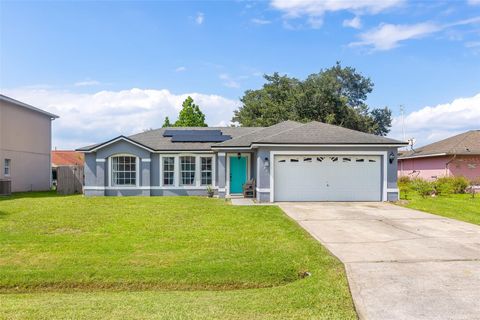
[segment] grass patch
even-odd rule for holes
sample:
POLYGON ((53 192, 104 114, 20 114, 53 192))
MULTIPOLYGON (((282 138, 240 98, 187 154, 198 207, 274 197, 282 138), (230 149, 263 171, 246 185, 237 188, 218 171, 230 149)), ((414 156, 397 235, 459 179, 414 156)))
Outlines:
POLYGON ((28 193, 0 199, 0 318, 74 318, 105 319, 123 318, 206 319, 276 319, 280 318, 301 319, 352 319, 356 317, 342 265, 304 231, 274 206, 260 206, 242 207, 228 205, 222 200, 197 197, 113 197, 85 198, 81 196, 57 196, 51 193, 28 193), (305 278, 298 276, 306 271, 312 272, 312 276, 305 278))
POLYGON ((469 194, 454 194, 442 196, 432 197, 429 196, 424 198, 413 192, 408 192, 408 200, 399 202, 399 204, 409 208, 424 211, 442 216, 480 225, 480 195, 478 195, 474 198, 469 194))

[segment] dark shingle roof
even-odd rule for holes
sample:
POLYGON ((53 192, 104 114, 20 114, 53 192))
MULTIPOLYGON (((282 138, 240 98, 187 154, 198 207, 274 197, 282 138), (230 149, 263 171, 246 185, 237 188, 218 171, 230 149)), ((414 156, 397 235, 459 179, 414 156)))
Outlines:
POLYGON ((337 126, 314 121, 307 123, 273 135, 264 137, 261 139, 254 142, 261 144, 403 144, 400 141, 384 137, 357 131, 337 126))
POLYGON ((399 158, 405 158, 438 155, 480 155, 480 130, 472 130, 466 132, 422 147, 414 150, 403 153, 399 158))
POLYGON ((216 148, 225 147, 249 147, 252 143, 260 140, 264 137, 271 136, 287 130, 302 126, 302 124, 298 122, 292 121, 285 121, 269 127, 258 127, 257 130, 248 134, 237 137, 215 145, 216 148))
MULTIPOLYGON (((216 149, 243 147, 249 147, 253 144, 407 144, 397 140, 365 133, 336 126, 313 121, 305 124, 293 121, 285 121, 269 127, 197 127, 175 128, 163 128, 144 132, 123 138, 137 143, 150 149, 158 151, 204 151, 211 150, 212 147, 216 149), (199 132, 207 130, 221 130, 224 135, 230 135, 232 139, 219 143, 211 142, 171 142, 171 137, 163 137, 163 134, 166 129, 171 130, 198 130, 199 132)), ((90 151, 115 139, 106 142, 77 149, 79 151, 90 151)))
POLYGON ((261 129, 257 127, 183 127, 181 128, 162 128, 148 131, 130 136, 128 137, 131 139, 156 150, 210 150, 212 146, 216 144, 215 142, 208 142, 204 143, 196 142, 186 142, 182 143, 178 142, 172 143, 170 137, 163 137, 163 133, 166 129, 171 130, 196 130, 200 131, 211 130, 221 130, 223 135, 230 135, 232 139, 255 131, 261 129))

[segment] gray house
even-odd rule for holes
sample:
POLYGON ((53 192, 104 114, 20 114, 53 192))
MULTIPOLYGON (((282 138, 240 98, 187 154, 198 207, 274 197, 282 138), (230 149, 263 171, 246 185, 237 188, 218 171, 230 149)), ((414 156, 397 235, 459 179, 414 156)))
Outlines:
POLYGON ((318 122, 300 123, 292 121, 286 121, 269 127, 167 128, 152 130, 127 137, 121 136, 105 142, 77 149, 85 153, 85 182, 84 193, 89 196, 122 195, 168 196, 173 195, 205 195, 207 186, 211 186, 221 198, 243 193, 241 188, 249 179, 255 179, 257 200, 263 202, 288 201, 389 201, 398 199, 397 178, 397 148, 407 144, 391 139, 318 122))

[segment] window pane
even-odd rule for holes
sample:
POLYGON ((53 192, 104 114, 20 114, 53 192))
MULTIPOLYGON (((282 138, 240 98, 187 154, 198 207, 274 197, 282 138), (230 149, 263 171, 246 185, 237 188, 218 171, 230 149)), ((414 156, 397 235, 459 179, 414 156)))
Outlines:
POLYGON ((10 174, 11 163, 11 159, 4 159, 4 174, 5 176, 9 176, 10 174))
POLYGON ((212 157, 201 157, 201 185, 211 185, 212 183, 212 157))
POLYGON ((166 157, 164 158, 163 159, 163 184, 166 185, 173 185, 174 183, 174 157, 166 157))
POLYGON ((136 185, 136 157, 121 156, 112 158, 112 180, 113 185, 136 185))
POLYGON ((180 181, 182 185, 193 185, 195 182, 195 157, 191 156, 182 156, 184 157, 180 157, 180 162, 181 170, 180 174, 181 178, 181 181, 180 181))

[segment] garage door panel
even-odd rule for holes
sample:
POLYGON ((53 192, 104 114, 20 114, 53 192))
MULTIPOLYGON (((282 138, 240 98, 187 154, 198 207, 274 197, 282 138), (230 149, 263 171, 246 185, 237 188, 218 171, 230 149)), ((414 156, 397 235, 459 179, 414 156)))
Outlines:
POLYGON ((379 156, 328 156, 320 155, 316 156, 307 155, 303 156, 279 156, 275 158, 274 196, 276 201, 381 201, 381 162, 379 156))

